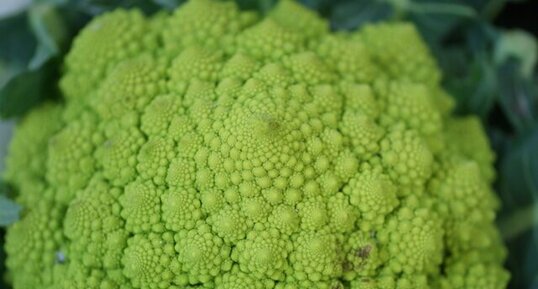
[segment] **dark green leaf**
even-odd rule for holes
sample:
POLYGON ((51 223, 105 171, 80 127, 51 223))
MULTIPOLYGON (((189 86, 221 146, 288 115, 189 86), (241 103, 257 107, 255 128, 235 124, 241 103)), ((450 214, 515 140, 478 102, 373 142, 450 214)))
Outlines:
POLYGON ((409 17, 417 26, 423 37, 430 43, 438 43, 442 41, 447 35, 459 22, 459 18, 451 15, 441 15, 419 14, 414 14, 409 17))
MULTIPOLYGON (((409 19, 415 23, 423 36, 431 45, 439 45, 456 27, 466 25, 476 19, 476 13, 473 7, 466 5, 466 3, 461 1, 451 1, 453 2, 442 1, 433 3, 429 1, 420 0, 413 3, 407 12, 409 15, 409 19)), ((441 47, 436 47, 436 49, 443 48, 441 47)))
POLYGON ((442 0, 444 1, 414 0, 409 0, 405 1, 397 0, 383 0, 386 2, 392 4, 398 15, 405 20, 412 21, 418 28, 425 39, 432 45, 438 45, 455 27, 471 20, 476 19, 477 15, 476 10, 465 1, 458 0, 454 1, 442 0))
POLYGON ((252 10, 257 11, 262 13, 266 13, 267 12, 276 4, 277 0, 237 0, 235 1, 241 9, 246 10, 252 10))
POLYGON ((446 86, 451 93, 456 98, 457 104, 457 111, 464 114, 472 113, 485 118, 491 110, 494 104, 496 92, 496 77, 494 68, 488 60, 486 55, 479 56, 473 60, 468 59, 465 55, 458 55, 457 52, 452 52, 452 56, 450 53, 444 54, 444 63, 449 63, 445 66, 447 67, 445 80, 446 86), (471 60, 471 64, 466 62, 471 60))
MULTIPOLYGON (((538 226, 535 226, 534 231, 533 229, 532 239, 530 240, 526 256, 525 269, 526 276, 528 277, 529 283, 532 287, 530 288, 538 288, 538 259, 535 257, 538 256, 538 226)), ((538 210, 536 212, 537 217, 538 219, 538 210)))
POLYGON ((115 1, 105 0, 73 0, 66 3, 73 9, 76 9, 88 15, 95 16, 102 13, 119 8, 136 8, 140 9, 146 13, 151 14, 156 12, 163 8, 163 5, 167 2, 171 1, 159 1, 137 0, 119 0, 115 1))
POLYGON ((67 32, 64 23, 54 7, 50 5, 35 5, 30 8, 29 13, 29 19, 33 33, 38 41, 38 45, 36 51, 29 64, 29 69, 33 70, 39 68, 50 59, 58 55, 66 40, 67 32))
POLYGON ((185 1, 183 0, 153 0, 154 3, 165 9, 173 9, 177 7, 182 3, 185 1))
POLYGON ((391 18, 393 14, 393 10, 391 5, 385 2, 373 0, 368 0, 366 1, 349 1, 341 3, 332 7, 330 15, 329 15, 332 27, 337 30, 347 30, 356 28, 365 23, 374 22, 386 19, 391 18))
MULTIPOLYGON (((529 134, 516 140, 511 146, 501 161, 499 175, 499 185, 500 195, 503 202, 504 215, 508 214, 507 212, 515 212, 519 208, 529 208, 534 202, 538 201, 538 153, 535 152, 538 147, 538 125, 529 134)), ((532 215, 530 214, 523 214, 526 216, 532 215)))
POLYGON ((503 64, 499 69, 497 78, 497 82, 499 87, 499 102, 510 122, 516 130, 522 132, 527 130, 533 126, 538 120, 538 90, 533 80, 525 77, 521 74, 521 62, 512 59, 503 64))
POLYGON ((507 2, 511 1, 509 0, 474 0, 472 1, 479 2, 484 2, 479 4, 481 4, 481 13, 485 18, 490 20, 497 16, 507 2))
POLYGON ((502 203, 502 208, 499 223, 502 233, 509 250, 507 264, 511 271, 512 277, 512 288, 537 288, 532 285, 538 275, 538 265, 536 257, 538 250, 538 155, 536 151, 538 144, 538 126, 528 134, 517 139, 502 158, 500 163, 498 192, 502 203))
POLYGON ((34 53, 37 42, 27 21, 26 13, 21 13, 9 18, 0 20, 0 58, 4 64, 5 70, 18 71, 24 69, 34 53))
MULTIPOLYGON (((307 7, 314 10, 319 10, 327 4, 327 0, 300 0, 301 3, 307 7)), ((334 4, 337 4, 338 0, 336 0, 335 2, 334 0, 334 4)))
MULTIPOLYGON (((410 12, 415 14, 434 15, 451 15, 457 17, 473 18, 477 16, 476 10, 463 1, 432 1, 417 0, 413 1, 403 1, 408 3, 405 8, 410 12)), ((396 0, 386 0, 392 2, 400 2, 402 1, 396 0)))
POLYGON ((464 28, 466 30, 461 32, 465 40, 463 44, 468 51, 472 54, 478 54, 483 53, 487 51, 488 57, 492 57, 491 51, 496 40, 499 34, 497 29, 490 24, 486 22, 480 20, 471 22, 468 26, 464 28))
POLYGON ((44 99, 54 95, 53 83, 58 69, 55 65, 60 62, 51 61, 60 56, 62 49, 66 46, 68 33, 67 26, 55 7, 49 4, 35 4, 25 12, 0 22, 0 46, 5 47, 0 54, 0 117, 5 118, 19 116, 44 99))
POLYGON ((5 118, 15 117, 21 115, 27 111, 42 100, 50 95, 54 94, 49 80, 53 77, 53 74, 48 67, 42 67, 42 69, 31 71, 26 71, 18 74, 11 78, 0 91, 0 117, 5 118))
POLYGON ((52 69, 51 59, 58 56, 61 48, 66 40, 65 26, 54 8, 44 4, 32 6, 29 11, 4 20, 0 21, 0 45, 3 49, 0 55, 0 117, 5 118, 19 116, 48 96, 53 95, 50 84, 56 69, 52 69))

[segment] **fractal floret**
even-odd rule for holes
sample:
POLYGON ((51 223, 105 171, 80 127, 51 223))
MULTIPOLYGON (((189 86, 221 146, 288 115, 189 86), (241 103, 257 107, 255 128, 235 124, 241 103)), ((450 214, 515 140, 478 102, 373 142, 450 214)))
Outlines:
POLYGON ((265 15, 239 9, 234 3, 209 0, 193 0, 173 11, 147 16, 136 10, 115 10, 96 17, 79 33, 64 61, 63 75, 59 84, 64 100, 41 105, 21 121, 11 146, 4 179, 12 185, 23 208, 21 219, 8 229, 6 240, 8 279, 16 289, 416 289, 504 289, 509 277, 502 265, 506 253, 493 220, 499 204, 491 188, 494 156, 478 118, 455 116, 451 97, 440 87, 441 73, 413 24, 398 22, 371 23, 349 32, 331 32, 328 22, 294 1, 282 0, 265 15))

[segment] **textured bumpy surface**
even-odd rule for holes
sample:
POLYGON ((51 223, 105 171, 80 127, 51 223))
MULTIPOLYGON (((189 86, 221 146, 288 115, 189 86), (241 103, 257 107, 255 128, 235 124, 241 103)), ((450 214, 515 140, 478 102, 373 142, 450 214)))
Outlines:
POLYGON ((21 123, 12 144, 5 178, 18 190, 18 201, 26 208, 21 220, 9 228, 7 238, 9 278, 15 289, 128 289, 133 288, 318 289, 503 289, 509 277, 502 267, 505 253, 493 221, 498 204, 490 187, 494 178, 493 155, 477 118, 452 115, 452 99, 440 88, 440 71, 413 26, 402 22, 368 25, 352 33, 330 33, 327 22, 294 2, 282 0, 266 17, 239 10, 233 3, 193 0, 171 13, 146 17, 138 11, 115 11, 95 18, 77 37, 65 61, 65 71, 60 86, 66 98, 64 103, 49 103, 32 112, 21 123))

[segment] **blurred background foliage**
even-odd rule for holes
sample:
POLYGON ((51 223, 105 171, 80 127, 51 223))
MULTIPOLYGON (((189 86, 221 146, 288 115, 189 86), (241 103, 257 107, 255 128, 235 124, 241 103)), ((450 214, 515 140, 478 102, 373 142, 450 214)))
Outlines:
MULTIPOLYGON (((512 273, 510 288, 538 288, 538 71, 537 67, 538 1, 508 0, 298 0, 329 20, 334 30, 348 30, 360 27, 363 23, 390 20, 404 20, 414 22, 430 46, 444 72, 444 87, 457 99, 457 114, 479 114, 487 130, 497 155, 498 176, 495 186, 503 205, 497 221, 510 251, 506 265, 512 273)), ((182 0, 1 0, 0 9, 0 119, 16 119, 44 99, 60 97, 56 84, 61 66, 61 60, 76 32, 95 15, 119 7, 137 7, 149 14, 161 9, 172 9, 181 4, 182 0)), ((19 207, 9 200, 9 188, 0 182, 0 226, 5 226, 17 218, 19 207)), ((274 5, 275 0, 236 0, 242 8, 265 12, 274 5)), ((3 266, 4 255, 0 249, 0 266, 3 266)))

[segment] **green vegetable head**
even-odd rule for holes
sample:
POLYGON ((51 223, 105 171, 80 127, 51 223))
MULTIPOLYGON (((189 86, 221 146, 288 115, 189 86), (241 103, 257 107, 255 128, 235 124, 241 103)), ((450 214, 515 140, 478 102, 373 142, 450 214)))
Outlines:
POLYGON ((414 27, 407 23, 374 23, 352 32, 331 33, 325 20, 290 0, 282 0, 267 16, 241 11, 232 3, 207 0, 192 0, 172 13, 146 17, 136 10, 119 10, 99 16, 80 32, 67 56, 60 85, 66 100, 61 103, 49 103, 33 111, 21 122, 12 143, 5 177, 18 191, 17 201, 24 206, 23 218, 8 229, 6 248, 9 277, 16 289, 41 288, 121 289, 140 288, 296 289, 429 288, 454 289, 503 289, 509 276, 501 266, 505 253, 493 221, 498 204, 491 190, 493 154, 478 121, 472 117, 463 118, 452 115, 452 101, 439 85, 441 73, 414 27))

